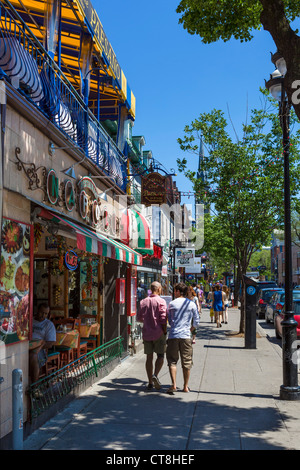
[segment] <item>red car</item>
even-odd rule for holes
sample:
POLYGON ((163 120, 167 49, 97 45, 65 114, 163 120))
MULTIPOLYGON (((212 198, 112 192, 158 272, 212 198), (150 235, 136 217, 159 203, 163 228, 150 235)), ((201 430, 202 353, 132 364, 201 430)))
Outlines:
MULTIPOLYGON (((276 337, 281 339, 282 335, 282 327, 281 323, 283 320, 284 316, 285 306, 284 306, 281 311, 276 313, 274 321, 276 337)), ((297 332, 297 338, 300 338, 300 299, 297 299, 293 301, 294 318, 297 322, 297 328, 296 326, 297 332)))

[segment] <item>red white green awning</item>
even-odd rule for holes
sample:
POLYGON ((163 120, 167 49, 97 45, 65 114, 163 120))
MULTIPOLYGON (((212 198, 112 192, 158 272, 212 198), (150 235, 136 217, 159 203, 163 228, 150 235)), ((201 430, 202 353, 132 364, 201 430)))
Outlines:
POLYGON ((123 242, 127 244, 133 249, 138 252, 142 254, 154 254, 152 235, 151 230, 147 221, 143 215, 139 212, 131 208, 129 209, 126 208, 122 213, 121 220, 121 233, 120 238, 123 242))
POLYGON ((60 221, 72 228, 76 232, 77 248, 83 251, 110 258, 136 265, 142 265, 142 256, 131 248, 121 243, 111 239, 102 234, 92 231, 85 227, 80 226, 58 214, 41 208, 40 216, 55 221, 60 221))

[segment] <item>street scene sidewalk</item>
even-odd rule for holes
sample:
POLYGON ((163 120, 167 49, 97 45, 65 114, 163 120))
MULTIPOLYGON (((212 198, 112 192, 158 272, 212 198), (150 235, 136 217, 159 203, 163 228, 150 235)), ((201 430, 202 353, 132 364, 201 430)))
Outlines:
POLYGON ((165 393, 171 384, 166 360, 159 376, 162 385, 161 390, 146 391, 147 383, 143 348, 139 347, 136 355, 127 357, 109 374, 91 387, 57 416, 31 435, 24 443, 24 450, 150 450, 173 451, 220 450, 300 450, 300 402, 280 401, 279 394, 282 378, 281 347, 273 344, 258 325, 256 349, 245 349, 243 337, 235 333, 239 331, 240 310, 229 308, 229 321, 220 328, 210 321, 209 309, 203 308, 195 345, 193 345, 194 355, 188 394, 182 391, 183 380, 180 363, 178 364, 177 379, 178 391, 172 396, 165 393))

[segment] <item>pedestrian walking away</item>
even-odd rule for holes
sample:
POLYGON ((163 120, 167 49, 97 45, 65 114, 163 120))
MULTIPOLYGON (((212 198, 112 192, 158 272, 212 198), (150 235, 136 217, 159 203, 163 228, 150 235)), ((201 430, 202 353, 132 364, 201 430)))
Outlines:
POLYGON ((215 318, 213 306, 213 293, 215 289, 215 287, 211 285, 210 288, 210 290, 208 296, 208 306, 210 309, 210 316, 211 322, 212 324, 215 320, 215 318))
POLYGON ((210 290, 210 286, 208 282, 206 282, 204 288, 204 292, 206 305, 208 302, 208 297, 210 290))
POLYGON ((161 387, 158 375, 163 365, 164 357, 166 349, 167 317, 167 305, 165 300, 160 297, 162 288, 160 283, 154 281, 151 285, 151 294, 140 302, 140 308, 137 315, 137 321, 143 323, 142 334, 143 338, 144 352, 146 355, 146 370, 148 381, 147 390, 153 389, 153 385, 158 391, 161 387), (157 356, 153 372, 153 366, 154 352, 157 356))
POLYGON ((228 286, 225 285, 222 287, 222 291, 225 293, 224 302, 224 312, 223 321, 226 325, 228 322, 228 312, 229 302, 230 288, 229 290, 228 286))
POLYGON ((200 316, 202 312, 202 304, 204 300, 204 295, 203 286, 204 285, 200 284, 197 295, 198 297, 199 305, 200 307, 199 312, 200 316))
MULTIPOLYGON (((188 298, 194 302, 197 308, 199 314, 200 316, 200 307, 198 298, 196 293, 194 289, 190 286, 188 288, 188 298)), ((193 329, 192 332, 192 344, 195 344, 196 333, 196 329, 193 329)), ((190 325, 193 326, 193 325, 194 324, 190 325)))
POLYGON ((193 350, 191 337, 190 337, 192 329, 197 327, 200 322, 200 317, 194 302, 187 298, 188 292, 187 286, 183 283, 177 283, 174 288, 175 300, 169 303, 168 314, 168 320, 170 328, 167 344, 167 348, 166 355, 172 384, 166 393, 173 394, 177 389, 176 385, 177 365, 180 356, 184 382, 183 391, 188 393, 189 389, 188 386, 190 375, 190 371, 193 364, 193 350), (192 321, 194 325, 191 327, 192 321))
POLYGON ((217 327, 221 327, 222 326, 221 319, 223 313, 224 307, 224 300, 225 294, 221 289, 221 287, 218 283, 215 287, 215 291, 213 293, 213 306, 215 317, 217 323, 217 327))

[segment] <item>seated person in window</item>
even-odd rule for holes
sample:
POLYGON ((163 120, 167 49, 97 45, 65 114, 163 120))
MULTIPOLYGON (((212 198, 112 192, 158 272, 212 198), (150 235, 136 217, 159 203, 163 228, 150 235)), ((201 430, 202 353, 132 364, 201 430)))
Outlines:
POLYGON ((30 350, 29 359, 29 370, 31 381, 32 383, 37 381, 39 378, 39 372, 41 367, 46 363, 47 355, 47 349, 51 348, 55 344, 56 340, 56 330, 54 325, 48 318, 50 310, 48 304, 43 303, 38 306, 37 312, 34 316, 32 330, 32 340, 41 340, 41 344, 37 348, 30 350))

